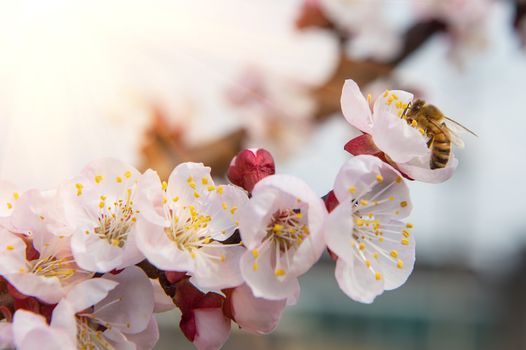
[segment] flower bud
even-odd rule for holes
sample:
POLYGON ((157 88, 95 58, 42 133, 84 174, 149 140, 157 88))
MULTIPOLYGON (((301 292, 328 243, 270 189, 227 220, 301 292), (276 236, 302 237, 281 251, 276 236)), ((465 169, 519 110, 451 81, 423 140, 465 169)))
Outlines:
POLYGON ((250 288, 245 284, 225 292, 227 297, 225 302, 223 311, 227 316, 231 318, 243 329, 252 333, 259 334, 267 334, 273 331, 277 326, 281 318, 282 313, 286 305, 286 299, 278 300, 269 300, 255 297, 250 288))
POLYGON ((272 155, 267 151, 263 149, 245 149, 239 153, 236 157, 234 157, 229 167, 227 175, 230 181, 234 184, 243 188, 249 192, 252 191, 257 182, 268 176, 275 174, 275 164, 272 155))
POLYGON ((192 342, 198 350, 211 350, 220 349, 227 340, 230 334, 230 320, 223 315, 223 307, 224 297, 218 294, 211 292, 205 294, 193 286, 188 280, 179 283, 176 290, 175 302, 182 314, 180 324, 180 328, 187 339, 192 342))

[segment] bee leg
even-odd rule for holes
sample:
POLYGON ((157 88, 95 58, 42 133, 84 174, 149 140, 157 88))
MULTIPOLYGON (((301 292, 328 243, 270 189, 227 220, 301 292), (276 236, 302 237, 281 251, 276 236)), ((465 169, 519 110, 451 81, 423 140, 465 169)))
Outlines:
POLYGON ((433 138, 430 138, 427 142, 427 144, 426 142, 428 148, 431 148, 431 146, 433 142, 433 138))

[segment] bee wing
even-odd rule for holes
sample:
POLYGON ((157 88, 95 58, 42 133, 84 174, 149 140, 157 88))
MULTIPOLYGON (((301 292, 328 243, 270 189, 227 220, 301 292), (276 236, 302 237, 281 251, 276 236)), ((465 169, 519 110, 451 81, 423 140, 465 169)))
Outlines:
POLYGON ((460 149, 463 149, 464 147, 464 141, 459 137, 457 133, 449 128, 449 126, 448 126, 450 137, 451 142, 457 147, 460 149))
POLYGON ((475 136, 476 137, 478 137, 478 135, 469 129, 458 122, 452 119, 445 116, 444 118, 449 130, 457 134, 469 133, 475 136))

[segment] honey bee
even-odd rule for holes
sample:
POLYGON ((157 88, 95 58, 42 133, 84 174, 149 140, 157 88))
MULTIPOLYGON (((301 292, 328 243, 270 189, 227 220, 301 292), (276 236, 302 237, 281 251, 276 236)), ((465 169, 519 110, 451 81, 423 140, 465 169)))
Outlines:
POLYGON ((419 128, 422 134, 429 138, 427 145, 431 151, 430 168, 435 169, 445 168, 450 158, 452 144, 460 148, 464 147, 463 141, 456 135, 465 131, 477 136, 475 133, 453 120, 445 116, 436 106, 427 103, 423 100, 417 99, 407 106, 402 116, 412 126, 419 128))

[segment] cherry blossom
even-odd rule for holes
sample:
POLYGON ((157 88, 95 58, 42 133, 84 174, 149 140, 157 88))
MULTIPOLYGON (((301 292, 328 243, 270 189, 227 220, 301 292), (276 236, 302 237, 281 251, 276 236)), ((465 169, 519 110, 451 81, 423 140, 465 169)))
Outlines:
POLYGON ((75 286, 57 306, 54 311, 49 326, 43 316, 23 310, 18 310, 15 314, 13 324, 15 343, 19 349, 34 349, 38 342, 42 342, 43 349, 85 349, 135 348, 146 349, 152 349, 158 338, 157 324, 152 316, 154 303, 153 298, 153 289, 146 275, 138 267, 130 267, 115 275, 109 274, 82 282, 75 286))
POLYGON ((9 182, 5 181, 0 181, 0 225, 5 227, 10 228, 10 222, 9 218, 11 215, 20 196, 17 187, 13 184, 9 182))
POLYGON ((153 265, 163 270, 186 272, 192 276, 192 282, 203 289, 219 289, 231 287, 241 284, 242 280, 239 268, 239 259, 245 249, 238 244, 223 244, 236 230, 238 223, 238 209, 249 199, 244 191, 236 186, 226 185, 216 185, 210 175, 210 168, 196 163, 183 163, 176 167, 169 178, 168 183, 162 183, 156 173, 150 170, 145 173, 139 185, 137 204, 141 212, 137 225, 137 243, 139 248, 153 265))
POLYGON ((365 135, 350 141, 345 148, 354 155, 363 154, 379 155, 396 167, 409 178, 425 182, 436 183, 445 181, 451 177, 459 162, 452 152, 448 163, 444 168, 430 169, 431 150, 425 145, 429 140, 425 130, 421 128, 415 123, 409 124, 404 117, 404 112, 413 99, 413 95, 407 92, 399 90, 386 91, 376 99, 371 111, 371 98, 365 99, 356 83, 351 80, 346 80, 343 89, 341 99, 342 110, 345 118, 353 126, 365 133, 365 135))
POLYGON ((248 249, 241 259, 241 270, 244 280, 251 288, 255 297, 273 300, 289 299, 289 302, 294 302, 299 292, 298 277, 308 271, 313 264, 319 259, 325 247, 322 229, 327 213, 322 201, 302 180, 292 176, 279 174, 267 177, 262 180, 255 186, 252 197, 247 205, 240 210, 239 218, 241 239, 248 249))
POLYGON ((16 207, 11 214, 9 225, 13 231, 20 232, 16 234, 9 230, 0 228, 1 245, 0 252, 0 272, 23 297, 30 296, 36 297, 46 303, 56 303, 62 298, 70 287, 80 281, 91 277, 91 274, 81 269, 76 265, 70 249, 70 228, 64 223, 63 208, 60 197, 56 191, 46 191, 30 190, 23 194, 17 201, 16 207))
POLYGON ((102 159, 91 163, 82 171, 80 177, 63 186, 68 193, 70 204, 67 209, 67 219, 74 229, 71 241, 71 247, 77 264, 86 270, 103 273, 116 269, 121 269, 139 262, 144 258, 142 254, 137 248, 135 240, 135 223, 138 212, 135 206, 134 200, 137 180, 138 182, 140 174, 135 168, 117 160, 109 159, 102 159))
POLYGON ((399 173, 389 165, 376 157, 364 155, 354 157, 345 163, 338 174, 334 186, 334 194, 339 203, 329 216, 326 227, 326 238, 329 249, 337 256, 336 269, 336 278, 340 287, 350 298, 361 302, 370 303, 385 290, 391 290, 397 288, 404 283, 412 271, 415 258, 415 243, 410 231, 411 225, 400 221, 408 216, 412 209, 407 186, 399 173))

